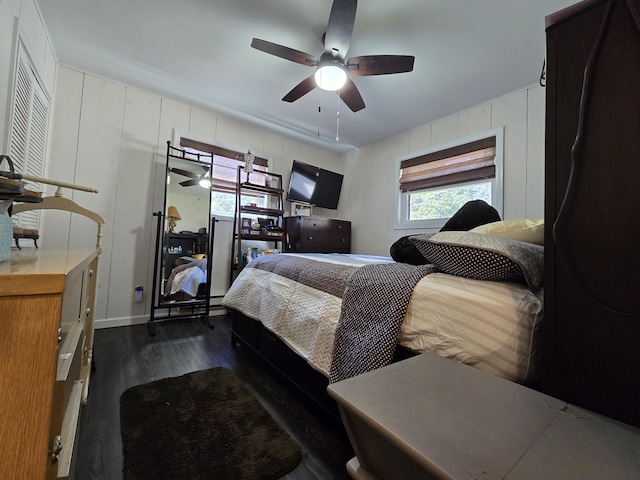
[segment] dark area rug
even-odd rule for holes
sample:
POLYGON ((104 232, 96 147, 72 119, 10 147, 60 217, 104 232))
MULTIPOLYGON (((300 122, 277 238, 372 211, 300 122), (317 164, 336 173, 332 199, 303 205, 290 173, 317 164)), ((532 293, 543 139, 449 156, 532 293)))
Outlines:
POLYGON ((231 370, 220 367, 160 380, 130 388, 123 393, 120 399, 120 411, 123 446, 123 480, 162 479, 211 479, 274 480, 294 469, 301 461, 301 452, 298 446, 276 422, 231 370))

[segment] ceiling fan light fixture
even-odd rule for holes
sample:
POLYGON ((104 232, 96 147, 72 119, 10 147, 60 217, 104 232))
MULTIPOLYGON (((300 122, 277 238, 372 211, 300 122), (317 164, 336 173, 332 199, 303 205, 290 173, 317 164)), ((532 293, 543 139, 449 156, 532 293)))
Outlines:
POLYGON ((320 65, 316 71, 315 75, 315 79, 318 86, 320 88, 327 91, 336 91, 341 89, 347 81, 347 72, 341 64, 337 62, 331 62, 320 65))
POLYGON ((203 178, 198 181, 200 187, 207 189, 211 187, 211 180, 208 178, 203 178))

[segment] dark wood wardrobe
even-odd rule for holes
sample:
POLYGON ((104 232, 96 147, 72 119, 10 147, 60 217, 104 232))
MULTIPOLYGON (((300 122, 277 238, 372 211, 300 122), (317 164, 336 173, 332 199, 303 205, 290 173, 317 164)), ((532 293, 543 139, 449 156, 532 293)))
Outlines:
POLYGON ((545 300, 543 380, 542 389, 553 396, 640 428, 640 0, 587 0, 547 17, 545 221, 545 300))

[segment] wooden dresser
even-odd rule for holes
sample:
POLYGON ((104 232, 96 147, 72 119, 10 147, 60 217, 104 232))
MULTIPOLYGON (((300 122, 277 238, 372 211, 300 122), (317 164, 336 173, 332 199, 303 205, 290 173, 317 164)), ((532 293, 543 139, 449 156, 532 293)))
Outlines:
POLYGON ((72 462, 81 403, 86 394, 91 367, 91 352, 93 341, 93 310, 95 297, 98 255, 96 250, 67 252, 27 249, 12 252, 10 258, 0 263, 0 347, 2 361, 0 365, 0 449, 2 456, 0 463, 0 478, 16 480, 67 478, 73 475, 72 462))
POLYGON ((351 249, 351 222, 320 217, 293 216, 284 218, 285 230, 285 239, 284 252, 312 253, 350 253, 351 249))

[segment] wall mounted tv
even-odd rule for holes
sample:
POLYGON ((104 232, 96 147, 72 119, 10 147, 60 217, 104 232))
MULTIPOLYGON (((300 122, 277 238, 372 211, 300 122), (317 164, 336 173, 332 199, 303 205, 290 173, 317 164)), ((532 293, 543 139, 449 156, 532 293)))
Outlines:
POLYGON ((343 175, 310 165, 294 160, 292 168, 286 200, 294 202, 302 202, 311 204, 318 207, 332 209, 337 209, 343 179, 343 175))

